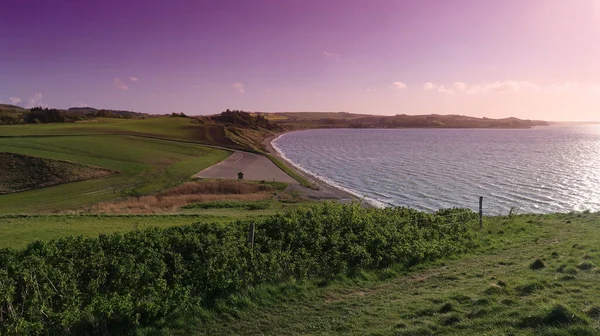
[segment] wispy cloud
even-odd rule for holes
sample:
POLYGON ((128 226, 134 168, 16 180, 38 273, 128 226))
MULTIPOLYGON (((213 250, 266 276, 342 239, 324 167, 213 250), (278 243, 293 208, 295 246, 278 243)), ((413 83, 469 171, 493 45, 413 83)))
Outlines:
POLYGON ((449 89, 448 89, 443 85, 437 85, 431 82, 427 82, 423 85, 423 89, 426 90, 430 91, 431 90, 435 90, 442 93, 453 94, 454 92, 453 90, 449 89))
POLYGON ((324 53, 323 51, 323 56, 328 59, 338 61, 341 59, 341 55, 336 53, 333 53, 325 51, 324 53))
POLYGON ((31 97, 26 105, 27 108, 31 108, 40 106, 41 107, 48 107, 48 105, 42 103, 41 101, 43 97, 42 93, 38 93, 40 92, 36 93, 31 97))
POLYGON ((20 98, 16 97, 10 97, 8 100, 10 104, 15 105, 19 104, 22 100, 20 98))
POLYGON ((474 85, 466 89, 465 92, 469 94, 477 94, 481 93, 486 94, 490 92, 512 91, 517 92, 524 89, 539 91, 540 87, 532 82, 526 81, 520 81, 506 80, 502 81, 488 82, 480 84, 474 85))
POLYGON ((367 92, 371 92, 371 90, 372 89, 368 88, 364 90, 367 92))
POLYGON ((450 89, 446 89, 444 85, 440 85, 437 87, 437 91, 442 93, 453 94, 454 94, 454 91, 450 89))
POLYGON ((452 86, 454 90, 459 91, 465 91, 467 88, 467 84, 463 82, 457 82, 452 85, 452 86))
MULTIPOLYGON (((423 90, 435 90, 442 93, 451 93, 462 92, 473 95, 476 94, 487 94, 491 92, 511 91, 516 92, 524 90, 536 91, 540 91, 541 87, 529 81, 520 81, 507 80, 503 81, 485 82, 480 84, 470 85, 464 82, 459 81, 452 84, 451 88, 447 88, 443 85, 437 85, 427 81, 423 86, 423 90)), ((555 87, 559 90, 563 89, 563 87, 555 87)))
POLYGON ((244 94, 245 92, 244 84, 240 82, 235 82, 237 83, 232 84, 232 87, 237 90, 240 94, 244 94))
POLYGON ((407 88, 407 85, 405 83, 398 81, 392 83, 392 87, 393 87, 400 90, 403 89, 407 88))
POLYGON ((129 89, 130 88, 126 85, 124 83, 120 78, 114 78, 113 83, 115 88, 122 91, 125 91, 129 89))
POLYGON ((129 76, 129 80, 133 82, 138 82, 139 79, 136 77, 132 77, 134 76, 130 77, 129 76))
MULTIPOLYGON (((569 81, 561 84, 558 84, 552 85, 548 88, 552 91, 565 91, 581 89, 583 85, 581 83, 577 82, 571 82, 569 81)), ((591 89, 594 89, 594 85, 592 85, 591 89)))

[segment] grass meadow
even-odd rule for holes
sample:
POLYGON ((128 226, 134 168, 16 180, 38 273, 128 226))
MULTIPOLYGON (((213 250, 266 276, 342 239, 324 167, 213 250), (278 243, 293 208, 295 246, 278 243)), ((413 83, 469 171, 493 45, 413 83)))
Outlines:
POLYGON ((146 136, 177 140, 191 141, 205 144, 220 145, 236 145, 225 137, 225 132, 222 126, 196 123, 195 119, 178 117, 155 117, 144 119, 125 119, 101 118, 91 121, 67 123, 35 124, 0 126, 0 136, 28 136, 51 135, 59 136, 72 135, 107 134, 124 134, 146 136))
POLYGON ((78 208, 95 203, 128 195, 138 195, 150 193, 172 187, 185 181, 193 174, 218 162, 229 156, 231 152, 194 144, 132 136, 106 135, 82 135, 80 136, 33 137, 10 137, 0 138, 0 152, 9 152, 45 158, 69 161, 116 170, 121 173, 109 177, 66 184, 0 196, 0 214, 36 213, 78 208))
POLYGON ((30 243, 38 240, 45 241, 70 236, 76 236, 97 237, 101 234, 120 233, 152 227, 164 228, 174 226, 187 225, 200 222, 209 223, 226 224, 236 220, 257 219, 290 209, 312 206, 316 201, 302 201, 290 203, 279 202, 270 200, 262 201, 242 201, 245 205, 254 204, 258 205, 250 210, 246 207, 233 208, 218 206, 207 208, 192 206, 188 209, 180 209, 177 214, 61 214, 31 215, 0 215, 0 248, 24 248, 30 243), (268 206, 264 206, 266 201, 268 206))

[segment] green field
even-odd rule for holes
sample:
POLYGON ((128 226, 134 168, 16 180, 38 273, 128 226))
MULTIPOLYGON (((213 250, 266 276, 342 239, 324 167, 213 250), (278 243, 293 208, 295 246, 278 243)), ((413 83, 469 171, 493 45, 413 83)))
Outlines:
POLYGON ((502 217, 486 218, 485 228, 481 232, 482 246, 476 253, 421 266, 411 270, 393 268, 377 272, 365 272, 356 277, 341 279, 324 287, 317 282, 294 283, 277 286, 265 286, 223 302, 219 312, 182 318, 163 333, 203 335, 398 335, 600 335, 600 270, 594 267, 600 262, 600 248, 597 240, 600 235, 600 214, 523 215, 510 220, 502 217), (537 269, 531 267, 536 259, 540 259, 545 267, 537 269))
MULTIPOLYGON (((118 171, 121 173, 104 178, 72 183, 0 196, 0 214, 13 213, 33 213, 78 208, 101 201, 112 199, 126 195, 137 195, 153 192, 174 186, 188 179, 191 175, 228 157, 230 152, 194 144, 131 136, 105 135, 84 135, 80 136, 34 137, 12 137, 0 138, 0 152, 8 152, 59 160, 71 161, 76 163, 101 167, 118 171)), ((31 129, 47 125, 31 125, 31 129)), ((12 130, 22 126, 6 126, 12 130)))
POLYGON ((226 137, 223 126, 214 124, 197 124, 196 119, 177 117, 156 117, 144 119, 124 119, 102 118, 83 122, 69 123, 36 124, 20 125, 0 126, 0 136, 60 135, 99 134, 126 134, 196 142, 200 143, 233 147, 238 146, 226 137))
POLYGON ((79 236, 96 237, 100 234, 108 234, 116 232, 124 232, 151 227, 167 227, 190 224, 199 222, 208 223, 228 223, 235 220, 264 217, 284 210, 312 205, 315 201, 306 201, 293 203, 272 202, 267 209, 249 210, 242 208, 182 209, 181 214, 139 215, 14 215, 0 215, 0 248, 24 248, 28 243, 38 240, 46 241, 68 236, 79 236))
POLYGON ((63 161, 24 155, 14 153, 0 152, 0 187, 0 194, 19 192, 32 189, 80 181, 105 177, 117 173, 108 169, 78 164, 73 162, 63 161))

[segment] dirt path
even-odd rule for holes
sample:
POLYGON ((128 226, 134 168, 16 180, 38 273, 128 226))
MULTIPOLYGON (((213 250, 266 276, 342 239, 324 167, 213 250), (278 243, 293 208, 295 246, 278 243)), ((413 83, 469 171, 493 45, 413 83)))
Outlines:
POLYGON ((235 151, 232 155, 226 159, 194 175, 197 178, 214 178, 237 179, 238 172, 243 172, 245 180, 253 180, 278 181, 293 184, 297 184, 298 182, 281 170, 272 162, 267 158, 261 155, 245 152, 235 151))

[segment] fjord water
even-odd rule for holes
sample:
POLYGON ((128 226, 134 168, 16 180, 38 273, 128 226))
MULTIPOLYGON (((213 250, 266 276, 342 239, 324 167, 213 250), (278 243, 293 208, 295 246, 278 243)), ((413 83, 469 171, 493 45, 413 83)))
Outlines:
POLYGON ((600 125, 577 126, 555 126, 505 130, 491 129, 328 129, 299 131, 284 134, 273 141, 273 145, 283 156, 303 170, 317 178, 348 191, 376 205, 383 206, 405 206, 428 211, 451 207, 478 208, 478 196, 484 196, 484 211, 488 214, 507 214, 513 206, 520 212, 541 213, 579 211, 600 211, 600 125))

